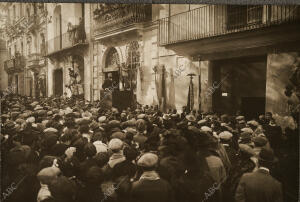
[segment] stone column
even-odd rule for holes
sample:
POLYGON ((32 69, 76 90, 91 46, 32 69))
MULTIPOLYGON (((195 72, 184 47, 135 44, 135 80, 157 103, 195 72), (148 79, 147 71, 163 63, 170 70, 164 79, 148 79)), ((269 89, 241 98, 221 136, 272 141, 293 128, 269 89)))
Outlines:
POLYGON ((50 62, 48 64, 48 69, 47 67, 48 72, 47 81, 48 93, 48 97, 52 96, 54 92, 53 89, 53 79, 54 67, 54 63, 49 60, 50 62))
POLYGON ((91 65, 89 56, 90 56, 87 52, 84 57, 84 97, 85 99, 90 101, 91 99, 91 87, 93 79, 92 74, 91 65))

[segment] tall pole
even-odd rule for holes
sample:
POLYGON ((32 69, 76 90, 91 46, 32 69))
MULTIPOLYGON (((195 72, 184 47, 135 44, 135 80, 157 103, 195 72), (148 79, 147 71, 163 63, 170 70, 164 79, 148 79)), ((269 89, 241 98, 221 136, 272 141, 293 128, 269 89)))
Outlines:
POLYGON ((188 94, 189 98, 188 99, 189 102, 187 106, 191 107, 190 108, 189 111, 190 109, 190 113, 193 109, 194 103, 194 98, 193 83, 193 77, 196 76, 194 73, 189 73, 191 74, 186 75, 190 77, 189 93, 188 94))

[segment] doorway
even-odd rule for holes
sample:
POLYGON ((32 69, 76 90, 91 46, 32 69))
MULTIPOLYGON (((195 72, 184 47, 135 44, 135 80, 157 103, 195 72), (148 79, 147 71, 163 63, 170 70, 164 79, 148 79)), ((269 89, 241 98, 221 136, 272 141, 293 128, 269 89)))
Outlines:
POLYGON ((114 71, 110 72, 106 72, 104 73, 105 77, 105 80, 108 79, 108 74, 112 74, 112 79, 114 90, 116 89, 119 90, 119 82, 120 78, 119 73, 118 71, 114 71))
POLYGON ((246 120, 256 119, 260 116, 259 115, 265 114, 265 97, 242 97, 241 106, 241 111, 244 116, 245 116, 246 120))
POLYGON ((63 94, 63 74, 62 69, 57 69, 59 70, 55 70, 54 73, 54 95, 57 96, 62 96, 63 94))

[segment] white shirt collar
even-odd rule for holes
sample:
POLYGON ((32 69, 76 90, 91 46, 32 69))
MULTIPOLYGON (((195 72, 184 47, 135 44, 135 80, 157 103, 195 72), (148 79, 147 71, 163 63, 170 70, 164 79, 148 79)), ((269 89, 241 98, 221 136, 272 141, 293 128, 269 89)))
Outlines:
POLYGON ((259 169, 267 171, 269 174, 270 170, 268 168, 264 167, 259 167, 259 169))

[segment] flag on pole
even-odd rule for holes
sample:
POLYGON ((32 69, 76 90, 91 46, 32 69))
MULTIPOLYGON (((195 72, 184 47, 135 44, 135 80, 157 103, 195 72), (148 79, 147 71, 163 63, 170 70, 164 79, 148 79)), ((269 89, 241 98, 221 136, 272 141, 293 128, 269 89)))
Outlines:
POLYGON ((193 109, 194 105, 194 95, 193 86, 192 77, 190 81, 188 95, 187 108, 189 111, 190 113, 193 109))
POLYGON ((165 68, 166 67, 162 66, 162 88, 161 86, 162 93, 161 91, 162 97, 162 105, 161 109, 164 113, 166 109, 166 92, 165 77, 165 68))

